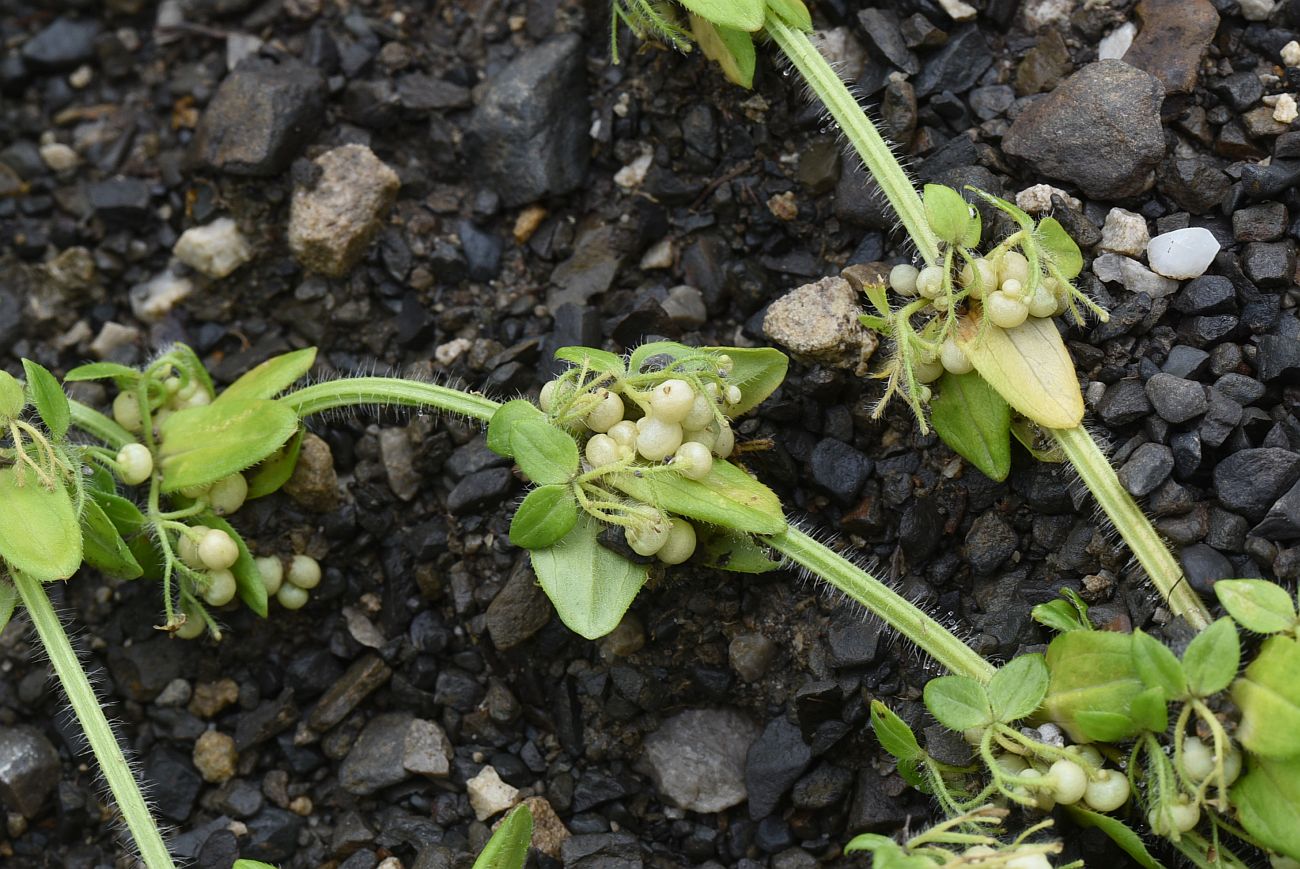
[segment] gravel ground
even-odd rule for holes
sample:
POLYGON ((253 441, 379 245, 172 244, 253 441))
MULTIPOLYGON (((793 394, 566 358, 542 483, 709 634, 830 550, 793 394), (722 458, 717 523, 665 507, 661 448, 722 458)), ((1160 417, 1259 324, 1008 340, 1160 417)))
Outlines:
MULTIPOLYGON (((0 365, 31 357, 59 372, 90 358, 136 363, 174 339, 192 344, 223 383, 272 353, 317 344, 319 376, 380 368, 468 384, 500 397, 541 387, 554 347, 583 342, 621 350, 651 334, 697 343, 763 344, 766 308, 788 291, 846 267, 906 259, 889 217, 827 122, 764 52, 752 93, 729 87, 705 61, 621 39, 622 66, 611 65, 604 4, 546 0, 422 4, 405 0, 108 0, 104 3, 8 0, 0 21, 0 365)), ((869 699, 882 698, 922 729, 925 663, 859 612, 791 573, 750 578, 685 568, 645 590, 618 631, 596 644, 574 637, 555 619, 505 530, 523 484, 463 421, 385 413, 317 420, 296 486, 235 517, 260 553, 306 552, 323 559, 326 577, 306 608, 262 621, 234 608, 227 642, 173 643, 157 635, 158 587, 81 574, 60 596, 181 857, 223 869, 239 854, 292 867, 468 867, 494 809, 526 797, 548 822, 537 865, 621 869, 694 865, 786 869, 851 863, 838 855, 849 834, 924 824, 930 806, 902 785, 865 726, 869 699)), ((1068 334, 1097 430, 1203 594, 1221 577, 1300 577, 1300 328, 1295 280, 1300 143, 1284 46, 1300 35, 1300 1, 980 2, 977 22, 957 25, 931 1, 812 3, 828 52, 880 113, 920 180, 973 185, 1011 198, 1039 184, 1025 203, 1054 211, 1090 256, 1082 280, 1114 317, 1068 334), (1146 235, 1205 226, 1223 247, 1202 278, 1170 281, 1142 265, 1146 235)), ((986 481, 896 408, 871 420, 880 384, 856 377, 861 342, 794 364, 789 382, 739 432, 774 444, 746 461, 801 516, 999 658, 1045 640, 1026 612, 1064 586, 1080 589, 1103 626, 1159 630, 1168 617, 1132 572, 1127 552, 1064 473, 1020 454, 1007 484, 986 481)), ((0 856, 11 867, 129 865, 62 700, 20 619, 0 636, 0 796, 9 810, 0 856)), ((1073 832, 1070 853, 1123 865, 1091 835, 1073 832)))

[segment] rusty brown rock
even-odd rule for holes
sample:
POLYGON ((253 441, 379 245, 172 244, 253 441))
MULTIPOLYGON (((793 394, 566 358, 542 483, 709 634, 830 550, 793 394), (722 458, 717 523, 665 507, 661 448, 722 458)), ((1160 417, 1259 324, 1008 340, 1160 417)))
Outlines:
POLYGON ((1189 93, 1196 87, 1200 65, 1216 32, 1220 15, 1209 0, 1142 0, 1135 9, 1142 23, 1140 31, 1123 57, 1123 61, 1144 70, 1159 79, 1169 94, 1189 93))

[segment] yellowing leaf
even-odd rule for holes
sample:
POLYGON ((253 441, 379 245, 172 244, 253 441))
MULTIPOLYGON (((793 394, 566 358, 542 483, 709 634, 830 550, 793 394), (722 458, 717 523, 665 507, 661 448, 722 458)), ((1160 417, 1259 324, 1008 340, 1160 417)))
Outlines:
POLYGON ((765 20, 766 6, 764 0, 678 0, 678 2, 693 14, 707 20, 717 26, 752 32, 761 29, 765 20))
POLYGON ((290 386, 309 371, 315 359, 317 348, 309 347, 270 358, 246 372, 222 392, 216 401, 224 401, 266 398, 272 398, 290 386))
POLYGON ((298 417, 288 406, 269 399, 230 399, 208 405, 177 411, 165 419, 161 427, 162 440, 160 450, 164 491, 169 493, 188 487, 205 485, 258 463, 280 449, 298 428, 298 417))
POLYGON ((43 581, 69 578, 82 562, 83 552, 81 527, 70 497, 63 485, 55 485, 52 490, 42 486, 30 468, 25 470, 22 485, 18 483, 17 471, 13 466, 0 470, 0 557, 12 567, 43 581))
POLYGON ((608 479, 614 487, 640 501, 657 506, 670 513, 739 531, 760 534, 776 534, 785 529, 786 524, 779 500, 772 491, 729 462, 719 460, 714 463, 709 475, 698 481, 672 474, 641 476, 630 473, 611 475, 608 479))
POLYGON ((957 340, 978 372, 1016 410, 1045 428, 1072 428, 1080 425, 1084 411, 1084 403, 1072 361, 1052 320, 1030 317, 1020 326, 1005 331, 989 322, 982 329, 977 318, 973 316, 963 320, 957 340))
POLYGON ((692 14, 690 18, 692 35, 706 57, 717 63, 729 81, 747 89, 752 87, 756 58, 752 35, 746 31, 714 24, 699 16, 692 14))

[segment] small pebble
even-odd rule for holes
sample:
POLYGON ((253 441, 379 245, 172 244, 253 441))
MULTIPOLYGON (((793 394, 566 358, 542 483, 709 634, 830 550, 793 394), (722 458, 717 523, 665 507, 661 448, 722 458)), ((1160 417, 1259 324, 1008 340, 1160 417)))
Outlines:
POLYGON ((1202 275, 1213 261, 1219 250, 1219 244, 1210 230, 1202 227, 1188 227, 1159 235, 1151 239, 1147 249, 1148 261, 1154 271, 1167 277, 1182 280, 1194 278, 1202 275))
POLYGON ((1293 40, 1284 45, 1280 52, 1280 56, 1286 67, 1296 67, 1300 66, 1300 42, 1293 40))
POLYGON ((53 142, 40 146, 40 156, 47 166, 55 172, 59 172, 74 168, 80 163, 77 153, 72 148, 65 144, 57 142, 53 142))
POLYGON ((1117 207, 1111 209, 1106 218, 1102 231, 1102 240, 1099 246, 1103 249, 1133 257, 1141 255, 1147 248, 1150 238, 1145 218, 1141 215, 1117 207))
POLYGON ((203 226, 189 228, 179 238, 173 248, 173 254, 182 262, 209 277, 220 279, 227 276, 252 258, 252 250, 233 219, 223 217, 203 226))
POLYGON ((237 760, 237 752, 234 739, 230 736, 215 730, 209 730, 201 734, 195 744, 192 758, 196 768, 206 781, 212 783, 223 783, 235 775, 237 760))
POLYGON ((1113 59, 1121 59, 1131 46, 1138 29, 1132 22, 1124 22, 1100 41, 1098 47, 1098 60, 1113 59))
POLYGON ((1285 124, 1289 124, 1297 118, 1300 114, 1297 110, 1297 103, 1295 98, 1290 94, 1285 93, 1278 96, 1273 112, 1273 118, 1280 123, 1285 124))
POLYGON ((484 821, 512 807, 518 802, 519 794, 518 789, 502 781, 494 766, 487 765, 478 774, 466 782, 468 798, 478 820, 484 821))

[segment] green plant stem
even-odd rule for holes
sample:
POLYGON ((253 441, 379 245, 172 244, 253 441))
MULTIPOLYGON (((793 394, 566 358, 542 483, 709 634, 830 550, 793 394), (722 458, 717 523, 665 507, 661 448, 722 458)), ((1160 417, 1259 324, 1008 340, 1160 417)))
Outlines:
POLYGON ((137 440, 134 436, 112 419, 80 402, 70 399, 71 425, 81 430, 116 449, 137 440))
POLYGON ((1108 459, 1082 425, 1067 429, 1052 429, 1048 431, 1120 534, 1175 615, 1180 616, 1197 631, 1207 628, 1212 620, 1208 611, 1186 579, 1181 568, 1145 515, 1122 485, 1108 459))
POLYGON ((150 869, 170 869, 175 866, 171 857, 85 673, 53 608, 42 582, 15 570, 12 575, 14 584, 31 618, 44 649, 79 721, 144 863, 150 869))
POLYGON ((840 78, 812 43, 806 33, 790 27, 769 11, 765 25, 766 32, 788 58, 842 129, 899 218, 927 265, 937 265, 940 260, 938 240, 927 222, 922 201, 909 178, 883 138, 840 78))
POLYGON ((767 544, 847 594, 884 620, 888 625, 914 643, 952 673, 970 677, 986 684, 995 672, 994 667, 938 622, 884 584, 827 547, 792 526, 778 534, 761 537, 767 544))
POLYGON ((501 404, 483 396, 437 385, 387 377, 360 377, 321 382, 284 395, 279 400, 287 404, 301 417, 337 408, 373 405, 393 405, 420 408, 432 408, 473 418, 486 423, 501 404))

